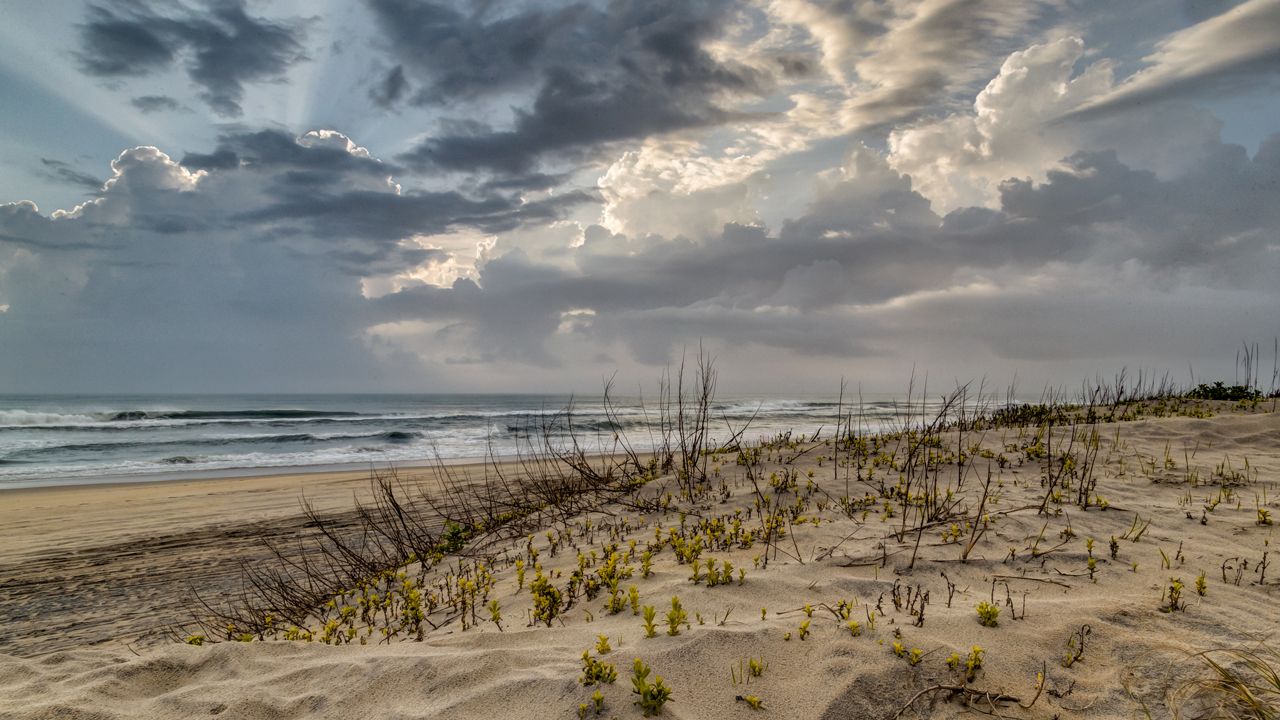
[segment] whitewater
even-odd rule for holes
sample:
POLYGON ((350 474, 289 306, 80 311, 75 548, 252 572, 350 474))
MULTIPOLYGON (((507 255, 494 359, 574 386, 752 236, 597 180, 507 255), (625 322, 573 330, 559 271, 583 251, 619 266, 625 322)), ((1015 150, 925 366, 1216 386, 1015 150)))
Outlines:
MULTIPOLYGON (((320 469, 415 466, 436 461, 510 457, 538 449, 544 435, 559 443, 568 442, 561 412, 573 403, 573 426, 582 445, 593 452, 613 448, 616 437, 623 437, 639 452, 661 443, 658 408, 637 398, 618 398, 612 413, 606 413, 601 398, 548 395, 290 395, 50 396, 0 396, 0 488, 8 488, 320 469)), ((841 404, 837 397, 739 397, 718 398, 712 407, 713 436, 724 438, 746 426, 748 440, 789 432, 809 434, 834 428, 841 404)), ((902 413, 892 398, 865 399, 859 416, 868 429, 883 428, 902 413)))

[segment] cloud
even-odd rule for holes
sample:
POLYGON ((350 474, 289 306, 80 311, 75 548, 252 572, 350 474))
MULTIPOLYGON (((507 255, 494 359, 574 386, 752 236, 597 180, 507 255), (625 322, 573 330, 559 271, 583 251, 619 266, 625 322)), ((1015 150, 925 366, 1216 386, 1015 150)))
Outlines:
POLYGON ((996 76, 977 95, 970 109, 894 129, 889 135, 890 162, 898 171, 910 174, 916 187, 942 212, 971 205, 998 207, 1000 184, 1009 177, 1042 179, 1059 159, 1078 150, 1117 150, 1126 162, 1155 171, 1166 177, 1184 173, 1202 159, 1202 149, 1217 144, 1220 123, 1205 110, 1167 101, 1158 112, 1119 112, 1113 116, 1062 120, 1076 109, 1108 95, 1115 86, 1112 62, 1101 58, 1077 70, 1087 54, 1081 39, 1068 36, 1009 54, 996 76))
POLYGON ((144 75, 167 67, 177 58, 177 47, 154 21, 160 19, 146 15, 118 14, 109 8, 89 5, 87 22, 81 26, 81 48, 77 53, 81 70, 88 74, 104 77, 144 75))
MULTIPOLYGON (((243 168, 249 170, 275 171, 283 169, 302 172, 314 172, 332 180, 346 174, 369 177, 383 181, 401 168, 371 157, 368 150, 357 145, 342 133, 329 130, 311 131, 299 138, 278 128, 254 131, 240 131, 224 134, 218 140, 216 147, 210 153, 187 153, 181 162, 185 167, 205 170, 243 168)), ((300 179, 300 175, 292 175, 295 180, 300 179)))
POLYGON ((279 79, 291 65, 306 59, 302 44, 304 29, 299 21, 279 22, 249 15, 242 0, 216 0, 202 12, 191 11, 181 5, 173 6, 171 13, 161 13, 144 4, 119 1, 108 5, 90 5, 85 22, 79 26, 81 46, 76 53, 81 71, 92 76, 109 78, 143 76, 168 69, 182 60, 189 78, 201 88, 200 96, 216 114, 228 117, 240 116, 245 83, 279 79))
POLYGON ((426 369, 475 381, 501 367, 545 379, 583 371, 602 352, 629 368, 666 363, 681 347, 703 341, 716 352, 731 352, 746 377, 785 362, 798 371, 832 373, 842 362, 866 362, 884 377, 902 362, 949 352, 955 372, 993 372, 1026 364, 1091 373, 1103 359, 1128 364, 1192 348, 1200 360, 1227 336, 1255 331, 1277 301, 1280 213, 1272 199, 1280 183, 1280 135, 1266 141, 1252 158, 1237 146, 1216 143, 1190 173, 1171 179, 1128 166, 1110 151, 1072 153, 1038 181, 1012 178, 1000 185, 998 208, 964 208, 939 217, 912 183, 875 150, 857 147, 839 172, 827 174, 807 211, 774 230, 730 224, 716 234, 698 238, 634 237, 588 226, 577 247, 530 244, 479 257, 475 274, 436 284, 421 281, 460 252, 429 243, 458 227, 487 233, 510 222, 538 228, 565 208, 548 208, 533 220, 520 202, 398 190, 366 169, 375 159, 347 137, 331 131, 293 138, 294 149, 258 132, 228 135, 218 142, 237 162, 197 167, 174 161, 153 147, 130 150, 118 157, 100 196, 69 211, 44 215, 29 202, 0 206, 0 332, 8 347, 31 347, 0 360, 10 377, 76 377, 92 383, 151 374, 175 385, 197 373, 214 385, 250 370, 244 357, 264 356, 297 384, 325 377, 387 377, 426 369), (1183 319, 1214 326, 1201 342, 1137 347, 1142 328, 1176 330, 1183 319), (301 204, 313 185, 291 186, 290 173, 323 166, 343 180, 321 185, 313 204, 301 204), (50 347, 59 353, 55 368, 36 368, 50 347), (306 370, 295 377, 282 369, 291 362, 306 370))
POLYGON ((202 386, 235 389, 237 381, 254 374, 254 357, 264 364, 262 377, 283 378, 290 363, 299 363, 298 388, 352 372, 352 387, 361 388, 386 369, 365 344, 364 331, 379 320, 365 294, 365 283, 422 285, 417 276, 452 261, 453 251, 432 244, 433 235, 465 229, 508 230, 527 222, 552 222, 577 200, 566 195, 533 203, 493 192, 483 197, 404 190, 390 178, 390 168, 341 133, 321 129, 295 137, 270 130, 225 134, 213 153, 193 154, 180 163, 153 146, 124 150, 111 164, 111 174, 95 198, 70 209, 44 214, 30 201, 0 205, 0 303, 10 306, 0 325, 0 342, 23 349, 0 360, 4 377, 76 378, 88 387, 139 388, 153 372, 156 382, 176 387, 199 376, 202 386), (57 361, 40 367, 45 353, 56 353, 57 361))
MULTIPOLYGON (((47 213, 29 201, 0 205, 0 308, 0 375, 56 389, 221 389, 482 389, 566 388, 607 368, 647 374, 699 341, 727 358, 727 370, 773 388, 846 374, 894 386, 917 359, 958 376, 1038 368, 1061 379, 1119 364, 1201 362, 1243 338, 1273 332, 1280 271, 1280 138, 1239 147, 1241 109, 1195 104, 1270 75, 1274 2, 1190 3, 1198 24, 1175 12, 1150 25, 1160 3, 1133 4, 1097 20, 1070 3, 999 0, 823 0, 540 2, 370 0, 335 30, 315 85, 343 94, 328 111, 373 144, 329 128, 297 135, 268 117, 208 129, 217 139, 134 147, 118 154, 104 183, 52 154, 26 168, 68 193, 94 188, 86 203, 47 213)), ((252 83, 281 79, 303 57, 308 21, 257 17, 242 2, 151 5, 121 1, 92 4, 78 30, 80 70, 130 88, 138 127, 190 133, 196 117, 138 116, 178 108, 164 74, 181 73, 219 114, 266 111, 269 104, 244 102, 252 83)), ((281 99, 305 113, 308 85, 281 99)))
MULTIPOLYGON (((1179 322, 1169 312, 1204 319, 1239 302, 1244 311, 1211 334, 1215 343, 1230 334, 1251 333, 1263 307, 1280 299, 1271 277, 1280 270, 1280 247, 1274 239, 1280 216, 1269 196, 1280 184, 1280 136, 1275 136, 1251 159, 1237 146, 1216 144, 1193 173, 1166 180, 1123 164, 1114 152, 1076 153, 1038 182, 1011 179, 1001 185, 999 209, 967 208, 939 218, 910 183, 873 150, 857 150, 840 173, 830 178, 807 212, 771 234, 761 227, 727 226, 722 234, 700 240, 627 237, 592 228, 564 266, 515 251, 484 264, 479 277, 444 288, 409 287, 376 300, 377 314, 389 323, 419 322, 438 343, 461 343, 547 366, 567 361, 555 348, 590 341, 594 347, 624 347, 641 362, 665 363, 680 346, 705 341, 715 348, 761 348, 763 352, 834 358, 914 358, 968 347, 976 357, 1006 363, 1055 361, 1085 373, 1101 358, 1146 361, 1158 356, 1132 343, 1144 325, 1174 330, 1179 322), (1096 314, 1110 314, 1095 334, 1089 330, 1096 314)), ((1209 356, 1209 344, 1194 343, 1195 350, 1209 356)))
POLYGON ((397 65, 388 71, 380 82, 369 89, 369 97, 376 105, 385 109, 389 109, 393 107, 407 94, 409 89, 402 65, 397 65))
POLYGON ((102 184, 101 180, 91 175, 79 171, 64 162, 47 158, 41 158, 41 174, 57 181, 71 185, 94 190, 99 189, 102 184))
POLYGON ((874 128, 913 117, 925 108, 950 99, 954 93, 968 91, 970 83, 989 76, 990 71, 1025 38, 1025 31, 1048 13, 1052 3, 1017 0, 887 0, 854 3, 843 0, 772 0, 768 6, 775 19, 805 28, 820 48, 823 65, 831 79, 852 91, 844 112, 851 116, 846 122, 864 128, 874 128))
POLYGON ((760 97, 774 82, 773 76, 757 67, 714 55, 707 48, 735 8, 728 2, 695 3, 628 0, 611 4, 607 11, 583 3, 548 9, 518 7, 507 15, 489 19, 481 12, 468 16, 441 4, 380 0, 372 4, 400 68, 417 79, 420 88, 412 100, 420 105, 473 100, 534 88, 528 106, 515 106, 509 128, 474 122, 449 124, 398 159, 420 170, 528 172, 547 156, 572 162, 591 155, 600 145, 696 128, 707 128, 749 116, 724 102, 729 97, 760 97))
POLYGON ((132 98, 130 104, 145 114, 176 111, 182 109, 182 105, 176 100, 170 97, 162 95, 145 95, 132 98))
POLYGON ((1090 116, 1151 103, 1177 96, 1255 92, 1259 89, 1259 80, 1269 82, 1272 88, 1280 75, 1280 0, 1247 0, 1222 13, 1170 34, 1156 43, 1154 51, 1142 59, 1145 66, 1105 95, 1074 109, 1072 116, 1090 116))

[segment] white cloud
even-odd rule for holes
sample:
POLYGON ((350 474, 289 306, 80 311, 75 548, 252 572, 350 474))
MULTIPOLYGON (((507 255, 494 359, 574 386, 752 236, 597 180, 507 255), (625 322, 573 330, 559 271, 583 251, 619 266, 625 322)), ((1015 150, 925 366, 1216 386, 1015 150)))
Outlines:
POLYGON ((1238 91, 1237 80, 1256 80, 1259 76, 1274 75, 1280 67, 1280 0, 1247 0, 1218 15, 1171 34, 1156 43, 1154 51, 1142 59, 1147 65, 1109 92, 1075 109, 1079 113, 1095 112, 1122 107, 1186 90, 1195 92, 1238 91), (1206 81, 1213 81, 1218 87, 1206 86, 1206 81))
POLYGON ((1104 58, 1080 67, 1086 55, 1084 43, 1076 37, 1067 37, 1012 53, 997 74, 976 97, 970 110, 896 129, 889 134, 890 162, 894 168, 911 176, 916 189, 930 199, 936 212, 943 213, 966 206, 998 207, 1001 182, 1011 177, 1041 180, 1059 159, 1077 150, 1115 149, 1125 161, 1169 177, 1184 172, 1200 160, 1202 147, 1218 140, 1219 123, 1206 112, 1186 105, 1167 106, 1162 113, 1064 121, 1059 118, 1111 92, 1114 84, 1112 63, 1104 58))

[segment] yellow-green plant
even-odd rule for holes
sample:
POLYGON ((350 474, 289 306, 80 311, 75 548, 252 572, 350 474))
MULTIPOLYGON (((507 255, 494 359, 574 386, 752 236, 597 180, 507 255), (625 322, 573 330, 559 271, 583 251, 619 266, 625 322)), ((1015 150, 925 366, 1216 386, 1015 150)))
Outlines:
POLYGON ((645 638, 652 638, 656 636, 656 626, 655 622, 656 614, 656 609, 652 606, 644 606, 642 609, 642 617, 644 622, 645 634, 645 638))
POLYGON ((998 617, 1001 609, 996 605, 983 601, 977 605, 976 610, 980 624, 987 627, 996 627, 998 624, 998 617))
POLYGON ((1185 586, 1181 579, 1171 577, 1169 581, 1169 585, 1162 595, 1162 599, 1163 603, 1160 610, 1167 613, 1183 609, 1185 605, 1181 598, 1185 586))
POLYGON ((562 607, 562 594, 542 572, 538 572, 530 586, 534 601, 533 616, 535 620, 543 622, 550 627, 554 619, 560 614, 562 607))
POLYGON ((496 625, 500 631, 504 631, 501 624, 502 620, 501 610, 499 602, 497 599, 492 599, 489 603, 487 607, 490 613, 490 620, 496 625))
POLYGON ((1199 596, 1206 596, 1207 592, 1207 585, 1205 573, 1203 571, 1198 574, 1195 584, 1196 591, 1199 596))
POLYGON ((748 707, 754 710, 760 710, 764 709, 763 702, 759 697, 752 695, 738 695, 735 700, 743 702, 748 705, 748 707))
POLYGON ((652 669, 641 659, 636 657, 633 667, 633 693, 639 697, 633 703, 640 707, 644 716, 649 717, 661 712, 663 705, 671 699, 671 689, 664 684, 661 676, 655 676, 652 684, 647 680, 652 669))
POLYGON ((975 678, 978 670, 981 669, 983 663, 984 649, 977 645, 972 646, 968 655, 965 660, 965 677, 968 682, 972 682, 975 678))
POLYGON ((800 640, 804 642, 810 633, 809 629, 811 621, 807 619, 800 623, 798 635, 800 640))
POLYGON ((668 627, 667 634, 670 636, 676 636, 680 634, 680 625, 687 623, 687 614, 682 605, 678 597, 673 596, 672 601, 672 609, 666 614, 668 627))
POLYGON ((598 654, 602 655, 607 654, 612 650, 608 637, 602 634, 598 636, 597 642, 595 647, 598 654))
POLYGON ((584 686, 606 684, 611 684, 616 681, 617 675, 616 668, 611 664, 599 660, 590 656, 590 651, 584 651, 582 655, 583 663, 583 674, 579 680, 584 686))
POLYGON ((1067 652, 1064 657, 1062 663, 1063 667, 1070 668, 1084 656, 1086 639, 1091 633, 1091 625, 1085 624, 1077 631, 1073 632, 1067 643, 1067 652))
POLYGON ((624 596, 621 590, 615 587, 610 590, 610 597, 606 607, 611 614, 617 614, 627 607, 628 601, 624 596))

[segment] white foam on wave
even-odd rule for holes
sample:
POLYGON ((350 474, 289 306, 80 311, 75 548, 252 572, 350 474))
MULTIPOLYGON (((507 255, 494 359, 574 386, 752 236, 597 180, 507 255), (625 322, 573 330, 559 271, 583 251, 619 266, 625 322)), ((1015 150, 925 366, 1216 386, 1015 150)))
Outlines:
POLYGON ((73 414, 17 409, 0 410, 0 426, 23 426, 91 424, 102 422, 100 417, 81 413, 73 414))

